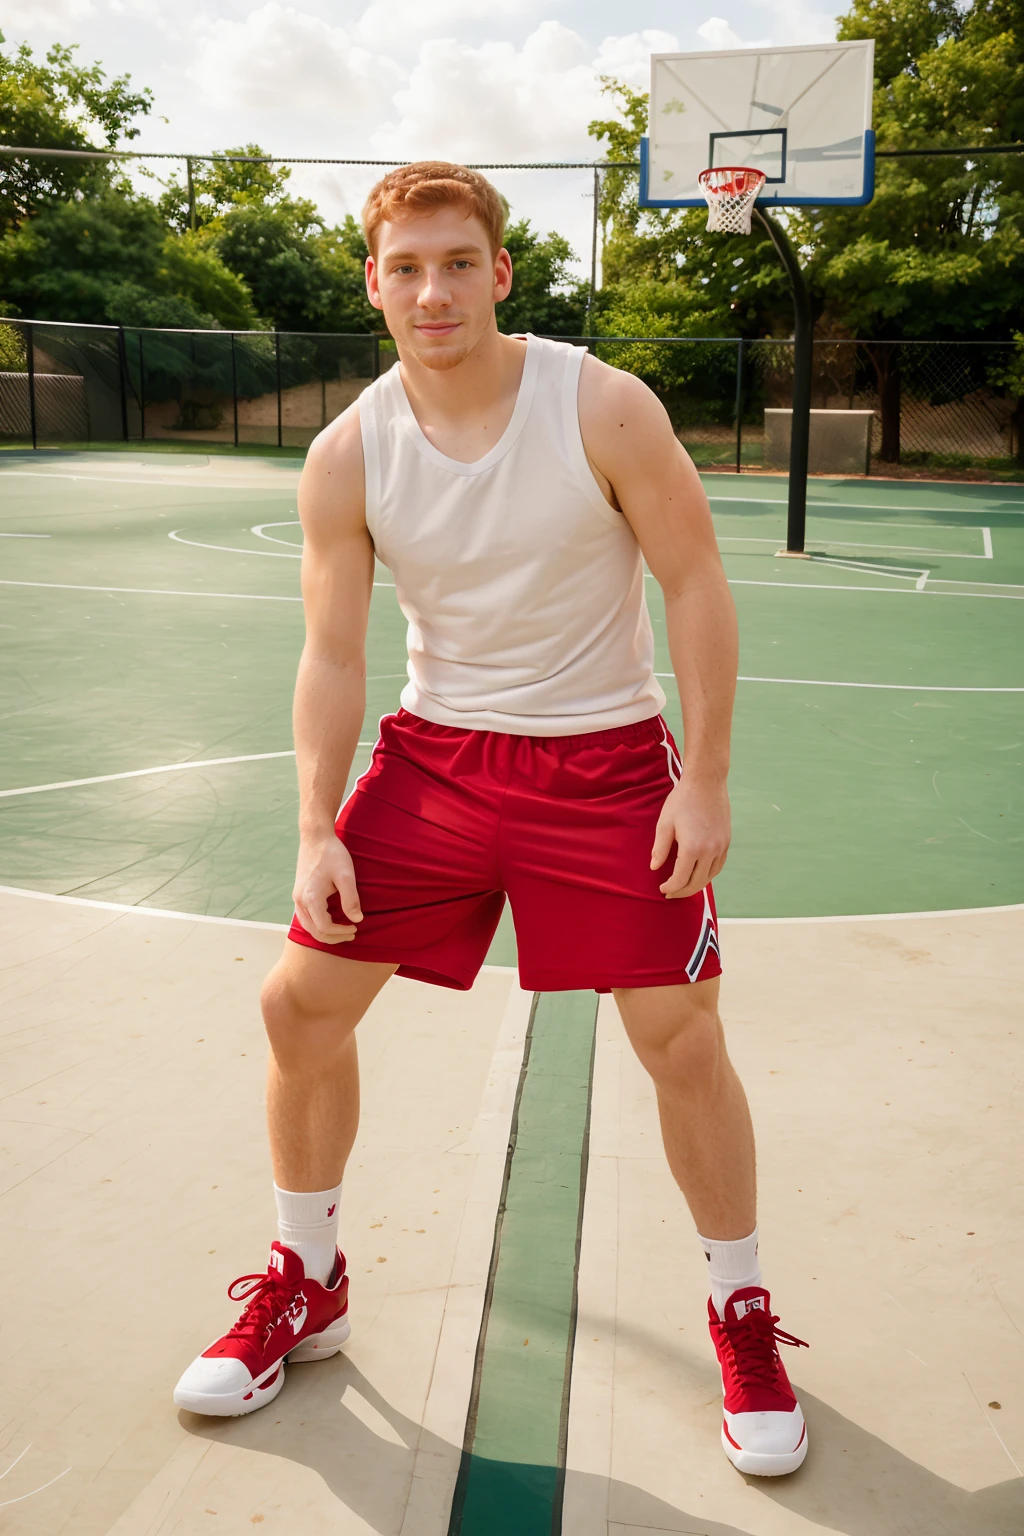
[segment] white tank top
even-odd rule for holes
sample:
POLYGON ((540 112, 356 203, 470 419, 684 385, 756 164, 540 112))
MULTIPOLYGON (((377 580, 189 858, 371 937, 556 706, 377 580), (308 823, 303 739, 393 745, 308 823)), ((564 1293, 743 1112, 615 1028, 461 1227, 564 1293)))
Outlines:
POLYGON ((396 365, 363 392, 359 401, 366 484, 366 522, 379 558, 393 573, 398 602, 408 622, 408 678, 399 700, 408 711, 440 725, 536 736, 570 735, 630 724, 658 715, 667 699, 653 673, 653 634, 645 597, 643 557, 626 517, 608 504, 589 467, 578 422, 578 380, 586 349, 529 335, 522 379, 511 420, 499 441, 481 458, 469 464, 449 458, 432 445, 417 423, 396 365))

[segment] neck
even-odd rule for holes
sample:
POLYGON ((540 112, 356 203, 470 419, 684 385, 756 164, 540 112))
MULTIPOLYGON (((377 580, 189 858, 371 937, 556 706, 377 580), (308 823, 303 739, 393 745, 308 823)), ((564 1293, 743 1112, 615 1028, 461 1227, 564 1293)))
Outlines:
POLYGON ((401 378, 411 405, 418 416, 422 412, 436 418, 457 418, 486 413, 518 388, 527 350, 523 342, 502 334, 492 325, 483 334, 475 345, 457 365, 447 369, 432 369, 399 347, 401 378))

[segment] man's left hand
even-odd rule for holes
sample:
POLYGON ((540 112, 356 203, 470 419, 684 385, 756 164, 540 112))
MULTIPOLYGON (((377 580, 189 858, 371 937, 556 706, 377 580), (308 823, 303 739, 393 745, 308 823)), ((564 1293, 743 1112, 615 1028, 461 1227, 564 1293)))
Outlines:
POLYGON ((729 797, 724 781, 688 780, 684 769, 684 776, 667 797, 658 820, 651 861, 651 869, 662 868, 675 842, 679 851, 670 877, 659 887, 668 899, 690 896, 702 890, 721 870, 726 860, 731 836, 729 797))

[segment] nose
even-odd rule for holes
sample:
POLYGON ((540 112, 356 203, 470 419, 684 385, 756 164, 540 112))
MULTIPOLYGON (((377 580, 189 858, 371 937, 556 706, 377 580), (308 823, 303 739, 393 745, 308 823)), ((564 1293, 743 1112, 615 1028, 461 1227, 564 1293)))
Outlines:
POLYGON ((434 310, 447 307, 451 302, 450 288, 446 280, 446 274, 442 268, 429 266, 424 269, 423 279, 418 296, 418 304, 421 309, 434 310))

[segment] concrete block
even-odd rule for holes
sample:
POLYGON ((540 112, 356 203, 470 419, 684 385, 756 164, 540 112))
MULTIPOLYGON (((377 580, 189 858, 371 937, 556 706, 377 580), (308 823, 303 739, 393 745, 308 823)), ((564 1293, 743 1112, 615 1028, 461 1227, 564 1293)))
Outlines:
MULTIPOLYGON (((808 467, 811 473, 840 473, 865 474, 869 472, 871 433, 874 414, 871 410, 811 409, 808 467)), ((765 409, 763 468, 789 470, 792 409, 765 409)))

